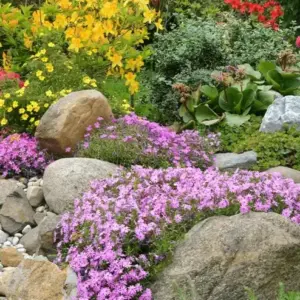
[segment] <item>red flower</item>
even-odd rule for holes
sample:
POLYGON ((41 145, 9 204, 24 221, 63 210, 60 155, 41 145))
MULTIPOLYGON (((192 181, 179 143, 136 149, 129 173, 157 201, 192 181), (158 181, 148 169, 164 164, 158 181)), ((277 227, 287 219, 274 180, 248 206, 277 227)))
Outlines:
POLYGON ((300 48, 300 36, 298 36, 296 40, 296 47, 299 48, 300 48))

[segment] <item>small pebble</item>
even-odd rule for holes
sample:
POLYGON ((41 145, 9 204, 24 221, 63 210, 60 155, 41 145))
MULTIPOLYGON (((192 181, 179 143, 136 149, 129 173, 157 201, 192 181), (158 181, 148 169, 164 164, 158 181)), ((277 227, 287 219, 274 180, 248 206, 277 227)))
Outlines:
POLYGON ((8 237, 7 240, 8 241, 12 243, 13 239, 13 237, 8 237))
POLYGON ((19 240, 19 238, 18 237, 14 237, 12 241, 13 246, 16 246, 18 244, 19 240))
POLYGON ((29 182, 28 184, 28 188, 30 186, 33 186, 33 182, 29 182))
POLYGON ((21 238, 22 236, 23 238, 23 234, 19 233, 17 233, 13 236, 21 238))
POLYGON ((23 189, 27 188, 26 187, 23 183, 19 182, 18 181, 17 186, 23 189))
POLYGON ((41 188, 43 185, 43 179, 41 179, 39 185, 40 183, 41 188))
POLYGON ((24 248, 25 247, 21 244, 17 244, 16 247, 16 249, 24 248))
POLYGON ((24 248, 20 248, 16 250, 21 253, 26 253, 26 249, 24 248))
POLYGON ((7 242, 4 242, 3 246, 11 246, 12 245, 10 241, 5 241, 7 242))
POLYGON ((22 235, 23 233, 24 235, 30 231, 31 229, 31 227, 32 226, 28 225, 27 226, 26 225, 22 231, 22 235))
POLYGON ((34 182, 38 180, 38 178, 36 177, 32 177, 34 178, 29 179, 29 182, 34 182))
POLYGON ((28 189, 26 188, 25 187, 24 192, 27 192, 28 189))
POLYGON ((41 206, 37 208, 36 211, 37 212, 42 212, 46 209, 45 208, 44 206, 41 206))
POLYGON ((22 178, 19 179, 19 183, 20 182, 25 185, 27 185, 28 181, 27 179, 22 177, 22 178))

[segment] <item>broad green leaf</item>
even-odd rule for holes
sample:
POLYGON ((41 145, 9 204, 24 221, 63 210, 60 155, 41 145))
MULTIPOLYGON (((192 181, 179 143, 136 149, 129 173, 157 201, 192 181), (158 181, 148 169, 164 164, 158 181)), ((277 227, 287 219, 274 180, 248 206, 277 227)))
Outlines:
POLYGON ((256 92, 253 90, 251 89, 247 89, 243 91, 243 95, 241 107, 242 111, 244 111, 251 106, 255 99, 256 92))
POLYGON ((258 66, 257 68, 259 72, 260 71, 266 79, 267 81, 268 79, 268 72, 272 70, 275 70, 276 68, 276 64, 272 62, 268 61, 261 61, 258 66))
POLYGON ((233 87, 230 87, 221 92, 219 99, 219 106, 225 111, 230 112, 234 112, 235 108, 239 106, 242 100, 243 96, 243 95, 238 89, 233 87))
POLYGON ((186 103, 186 108, 187 108, 189 112, 193 113, 195 109, 194 104, 194 99, 191 98, 193 97, 189 97, 189 98, 186 103))
POLYGON ((269 79, 269 81, 273 86, 274 89, 280 90, 281 88, 282 82, 283 84, 283 79, 280 73, 276 70, 272 70, 268 72, 267 75, 269 79))
POLYGON ((249 115, 245 116, 233 114, 227 112, 225 113, 226 115, 225 120, 228 125, 232 127, 236 126, 240 126, 246 122, 250 120, 251 116, 249 115))
POLYGON ((207 105, 202 104, 197 107, 195 113, 195 117, 198 122, 201 123, 204 121, 208 120, 212 120, 217 119, 215 118, 219 116, 207 105))
POLYGON ((217 88, 215 86, 203 85, 200 89, 201 92, 210 99, 215 100, 218 96, 219 94, 217 88))
POLYGON ((255 71, 250 64, 242 64, 244 65, 239 65, 238 67, 245 70, 245 74, 249 76, 252 80, 260 80, 262 76, 260 72, 259 71, 255 71))

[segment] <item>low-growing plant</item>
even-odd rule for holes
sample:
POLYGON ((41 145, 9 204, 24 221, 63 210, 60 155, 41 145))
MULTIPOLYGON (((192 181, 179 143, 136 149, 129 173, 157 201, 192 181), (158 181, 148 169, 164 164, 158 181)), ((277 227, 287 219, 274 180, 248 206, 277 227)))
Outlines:
POLYGON ((90 191, 84 194, 82 198, 75 200, 75 212, 65 214, 62 218, 58 235, 62 238, 58 243, 59 254, 57 259, 62 262, 67 261, 78 276, 78 297, 83 300, 98 298, 118 299, 119 298, 147 300, 152 299, 151 292, 147 287, 148 282, 155 277, 157 269, 171 254, 175 244, 174 238, 179 237, 191 227, 185 224, 193 225, 206 216, 226 212, 232 215, 240 212, 259 211, 266 212, 271 211, 279 213, 295 222, 300 224, 300 213, 299 209, 300 189, 292 180, 284 179, 278 174, 272 174, 246 171, 238 171, 233 174, 223 173, 211 168, 203 172, 196 168, 170 168, 166 170, 161 169, 157 170, 135 167, 129 172, 120 174, 113 178, 92 182, 90 191), (177 231, 176 235, 167 233, 177 231))
POLYGON ((206 137, 201 137, 197 131, 184 131, 179 134, 169 128, 161 126, 158 124, 139 117, 133 114, 131 114, 107 124, 102 124, 101 120, 88 127, 85 141, 81 146, 77 155, 80 156, 99 159, 127 167, 134 165, 138 165, 147 166, 155 168, 175 166, 182 167, 196 167, 205 168, 213 164, 213 155, 219 146, 218 135, 212 133, 206 137))
POLYGON ((2 139, 0 138, 0 176, 5 177, 10 177, 20 175, 27 177, 32 177, 37 175, 42 174, 45 168, 50 161, 45 152, 40 150, 37 143, 36 139, 26 134, 12 134, 2 139))
POLYGON ((219 124, 213 129, 221 133, 220 140, 221 138, 221 151, 226 152, 232 152, 241 153, 247 151, 253 150, 257 153, 258 159, 257 163, 252 169, 261 171, 278 166, 285 166, 300 170, 300 131, 295 128, 285 128, 284 130, 273 133, 269 133, 259 132, 261 117, 251 116, 251 120, 239 127, 235 126, 231 127, 224 123, 219 124))

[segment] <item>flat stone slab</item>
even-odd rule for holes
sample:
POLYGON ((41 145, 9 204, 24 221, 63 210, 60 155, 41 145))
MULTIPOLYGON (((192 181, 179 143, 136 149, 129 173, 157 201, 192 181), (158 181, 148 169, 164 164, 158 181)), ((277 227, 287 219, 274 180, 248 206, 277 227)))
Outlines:
POLYGON ((257 163, 257 156, 256 152, 252 151, 248 151, 240 154, 234 153, 220 153, 216 154, 215 159, 215 165, 218 169, 222 170, 226 170, 243 169, 248 169, 257 163))
POLYGON ((285 167, 283 166, 278 166, 280 167, 275 167, 268 170, 265 172, 272 173, 279 173, 285 178, 289 178, 293 180, 294 180, 295 183, 300 183, 300 171, 292 169, 292 168, 285 167))

